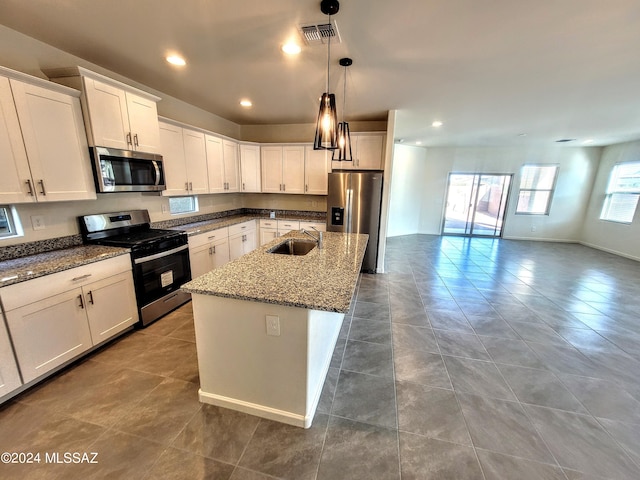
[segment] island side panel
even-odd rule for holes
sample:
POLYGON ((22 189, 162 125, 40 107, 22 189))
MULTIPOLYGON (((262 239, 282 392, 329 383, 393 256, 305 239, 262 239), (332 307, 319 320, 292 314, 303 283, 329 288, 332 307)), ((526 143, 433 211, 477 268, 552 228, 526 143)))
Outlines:
POLYGON ((200 379, 200 401, 209 403, 304 427, 309 401, 307 394, 308 310, 299 308, 232 299, 208 295, 194 294, 192 298, 200 379), (266 329, 266 314, 279 316, 280 336, 268 336, 266 329))
POLYGON ((305 428, 310 427, 320 398, 325 380, 345 315, 342 313, 338 313, 315 310, 309 310, 308 359, 307 397, 310 401, 307 413, 307 424, 305 428))

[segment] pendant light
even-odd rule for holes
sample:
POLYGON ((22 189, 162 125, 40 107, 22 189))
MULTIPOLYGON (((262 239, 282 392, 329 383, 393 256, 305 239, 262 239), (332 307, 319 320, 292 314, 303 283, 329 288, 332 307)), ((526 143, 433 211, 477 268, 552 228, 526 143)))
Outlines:
MULTIPOLYGON (((335 95, 329 92, 330 51, 331 41, 331 36, 328 37, 327 74, 326 92, 322 94, 316 126, 314 145, 314 150, 323 150, 321 149, 334 150, 337 148, 337 112, 336 108, 335 95)), ((336 14, 339 10, 339 2, 336 0, 322 0, 320 5, 322 13, 329 15, 329 23, 331 23, 331 15, 336 14)))
POLYGON ((344 68, 345 73, 343 97, 342 122, 338 123, 337 138, 337 149, 333 150, 332 160, 339 161, 352 161, 352 155, 350 133, 349 124, 344 119, 346 108, 346 94, 347 72, 347 67, 353 64, 352 58, 341 58, 339 62, 344 68))

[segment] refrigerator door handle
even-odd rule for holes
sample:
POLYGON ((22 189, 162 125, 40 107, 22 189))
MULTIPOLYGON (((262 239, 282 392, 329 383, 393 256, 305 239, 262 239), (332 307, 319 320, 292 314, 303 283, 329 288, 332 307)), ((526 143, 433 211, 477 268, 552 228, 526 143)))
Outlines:
POLYGON ((353 211, 352 213, 353 205, 353 189, 348 188, 346 191, 346 208, 345 217, 346 230, 345 228, 346 233, 352 233, 352 217, 353 211))

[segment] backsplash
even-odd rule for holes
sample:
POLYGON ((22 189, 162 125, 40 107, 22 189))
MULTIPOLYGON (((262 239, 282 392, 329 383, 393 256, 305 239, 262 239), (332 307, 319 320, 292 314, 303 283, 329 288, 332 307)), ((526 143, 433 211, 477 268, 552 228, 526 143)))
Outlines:
MULTIPOLYGON (((242 215, 269 218, 271 212, 275 212, 276 219, 299 218, 321 221, 325 221, 327 213, 314 211, 259 209, 247 208, 240 208, 231 210, 155 222, 151 222, 153 228, 170 228, 192 223, 203 222, 233 216, 242 215)), ((0 247, 0 261, 10 260, 31 255, 83 245, 81 234, 72 235, 0 247)))

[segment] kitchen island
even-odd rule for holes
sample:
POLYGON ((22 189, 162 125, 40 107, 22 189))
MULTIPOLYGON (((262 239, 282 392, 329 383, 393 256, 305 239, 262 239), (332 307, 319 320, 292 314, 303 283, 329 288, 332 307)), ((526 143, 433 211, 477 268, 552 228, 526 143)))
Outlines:
POLYGON ((348 312, 357 282, 368 239, 367 235, 326 232, 321 250, 316 246, 304 255, 268 253, 275 247, 291 239, 312 241, 307 235, 294 231, 269 243, 238 259, 191 281, 182 287, 192 295, 200 380, 200 401, 307 428, 311 425, 344 316, 348 312))

